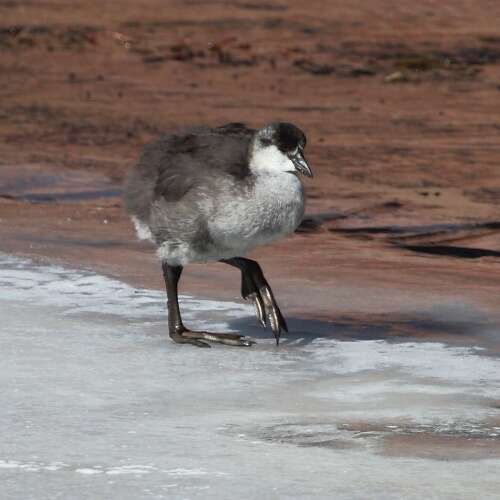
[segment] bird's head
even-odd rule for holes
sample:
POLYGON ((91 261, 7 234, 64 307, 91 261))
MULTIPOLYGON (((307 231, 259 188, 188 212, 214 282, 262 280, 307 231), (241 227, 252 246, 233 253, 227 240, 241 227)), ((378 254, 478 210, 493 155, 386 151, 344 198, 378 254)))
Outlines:
POLYGON ((312 178, 312 173, 304 157, 304 150, 306 143, 306 138, 304 133, 297 127, 291 123, 281 122, 269 124, 257 131, 253 139, 250 151, 250 166, 253 171, 257 172, 302 174, 312 178))

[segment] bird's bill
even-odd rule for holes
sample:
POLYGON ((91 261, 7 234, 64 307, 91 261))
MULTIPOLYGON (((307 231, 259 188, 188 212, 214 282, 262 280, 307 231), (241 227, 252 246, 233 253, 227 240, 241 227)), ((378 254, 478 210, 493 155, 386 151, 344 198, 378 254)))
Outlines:
POLYGON ((299 149, 295 154, 288 156, 293 163, 297 171, 304 175, 308 177, 313 177, 312 171, 308 165, 304 156, 303 152, 299 149))

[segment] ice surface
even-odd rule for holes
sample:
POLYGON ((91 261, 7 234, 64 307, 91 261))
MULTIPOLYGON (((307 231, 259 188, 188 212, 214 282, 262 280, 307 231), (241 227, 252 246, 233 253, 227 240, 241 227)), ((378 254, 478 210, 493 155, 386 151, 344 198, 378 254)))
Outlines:
POLYGON ((292 320, 289 325, 295 333, 277 349, 270 334, 257 327, 250 305, 182 297, 185 322, 194 327, 223 331, 242 330, 259 341, 252 349, 217 346, 207 349, 175 345, 167 340, 164 295, 156 291, 137 289, 94 273, 39 265, 0 254, 0 431, 0 499, 56 499, 227 498, 444 499, 498 498, 500 482, 500 360, 487 350, 402 337, 389 341, 364 332, 367 338, 328 323, 292 320))

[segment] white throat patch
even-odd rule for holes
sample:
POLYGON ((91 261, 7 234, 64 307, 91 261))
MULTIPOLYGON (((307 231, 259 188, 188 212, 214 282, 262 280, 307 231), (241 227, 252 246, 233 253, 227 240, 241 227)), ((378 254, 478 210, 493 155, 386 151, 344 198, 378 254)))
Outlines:
POLYGON ((256 173, 261 172, 279 173, 280 172, 292 172, 296 170, 292 161, 274 145, 261 147, 260 148, 254 147, 250 159, 250 167, 252 171, 256 173))

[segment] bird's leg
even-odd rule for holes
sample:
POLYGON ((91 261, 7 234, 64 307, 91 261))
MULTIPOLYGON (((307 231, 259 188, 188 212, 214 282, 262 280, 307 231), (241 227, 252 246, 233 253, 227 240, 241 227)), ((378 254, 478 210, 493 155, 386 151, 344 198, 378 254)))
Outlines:
POLYGON ((181 317, 178 300, 178 284, 183 268, 182 266, 171 266, 164 261, 162 264, 167 293, 168 322, 169 334, 172 340, 177 343, 182 343, 195 345, 199 347, 211 347, 207 342, 215 342, 229 345, 242 346, 251 346, 253 342, 246 339, 242 339, 243 335, 231 334, 223 334, 207 332, 194 332, 184 327, 181 317))
POLYGON ((164 261, 162 264, 163 272, 167 293, 168 322, 169 334, 172 340, 177 343, 186 343, 195 345, 201 347, 211 347, 206 343, 195 338, 191 338, 183 335, 186 330, 182 322, 178 300, 178 283, 183 269, 182 266, 173 266, 169 265, 164 261))
POLYGON ((255 261, 240 257, 237 257, 221 261, 240 269, 242 274, 242 285, 241 292, 244 299, 253 300, 256 310, 256 314, 258 319, 264 327, 269 323, 278 345, 282 330, 288 333, 288 328, 275 299, 272 291, 265 277, 259 264, 255 261))

